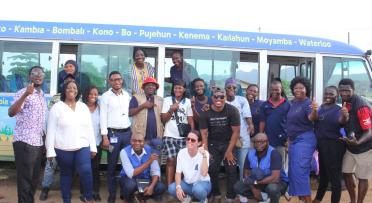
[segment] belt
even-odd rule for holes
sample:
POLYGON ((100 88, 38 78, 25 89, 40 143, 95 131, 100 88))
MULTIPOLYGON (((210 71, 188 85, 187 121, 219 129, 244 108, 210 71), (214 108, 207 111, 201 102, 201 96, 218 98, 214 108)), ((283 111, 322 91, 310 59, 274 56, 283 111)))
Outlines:
POLYGON ((109 131, 116 132, 126 132, 130 130, 130 127, 126 128, 120 129, 111 128, 108 128, 109 131))

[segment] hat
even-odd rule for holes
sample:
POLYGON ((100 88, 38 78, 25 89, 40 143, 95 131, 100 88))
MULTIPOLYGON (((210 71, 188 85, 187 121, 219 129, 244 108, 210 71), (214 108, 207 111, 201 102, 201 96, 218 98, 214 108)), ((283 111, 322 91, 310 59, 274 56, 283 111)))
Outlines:
POLYGON ((161 139, 153 138, 155 139, 152 139, 149 143, 150 148, 151 146, 152 152, 153 153, 160 155, 161 154, 162 146, 163 148, 163 143, 161 139))
POLYGON ((233 78, 228 78, 225 82, 225 87, 229 86, 230 85, 235 86, 236 88, 237 84, 237 83, 235 79, 233 78))
POLYGON ((144 78, 146 79, 144 80, 142 85, 142 89, 144 89, 145 85, 151 83, 155 84, 156 85, 156 89, 160 88, 159 87, 159 84, 157 82, 155 78, 151 77, 146 77, 148 78, 144 78))
POLYGON ((76 72, 78 68, 78 65, 76 61, 72 60, 68 60, 66 61, 64 66, 67 66, 65 65, 70 64, 74 65, 76 72))

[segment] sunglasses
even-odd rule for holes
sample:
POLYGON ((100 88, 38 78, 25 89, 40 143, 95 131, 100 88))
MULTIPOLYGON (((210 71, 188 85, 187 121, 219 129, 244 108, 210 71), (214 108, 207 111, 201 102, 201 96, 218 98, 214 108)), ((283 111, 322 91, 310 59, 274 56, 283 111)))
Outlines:
POLYGON ((186 141, 187 139, 187 141, 192 143, 196 143, 198 141, 196 139, 187 137, 186 141))
POLYGON ((221 99, 221 100, 225 99, 225 96, 223 95, 214 95, 213 97, 216 99, 221 99))

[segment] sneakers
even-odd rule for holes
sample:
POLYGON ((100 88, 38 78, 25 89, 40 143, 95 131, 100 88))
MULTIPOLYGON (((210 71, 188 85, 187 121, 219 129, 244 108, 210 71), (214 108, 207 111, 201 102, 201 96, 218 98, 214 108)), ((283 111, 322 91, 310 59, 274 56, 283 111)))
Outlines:
POLYGON ((43 187, 40 195, 39 198, 40 201, 44 201, 47 200, 48 196, 49 188, 45 187, 44 189, 43 187))
POLYGON ((101 198, 99 194, 98 193, 94 193, 96 194, 93 194, 93 198, 95 202, 101 202, 101 198))

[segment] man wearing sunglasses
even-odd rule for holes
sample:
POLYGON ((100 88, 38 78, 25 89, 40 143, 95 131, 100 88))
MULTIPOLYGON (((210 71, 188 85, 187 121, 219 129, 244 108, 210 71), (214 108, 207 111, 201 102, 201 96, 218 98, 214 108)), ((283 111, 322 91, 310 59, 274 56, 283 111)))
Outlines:
POLYGON ((234 154, 235 145, 240 133, 240 117, 238 109, 231 105, 225 103, 225 91, 220 88, 215 88, 217 89, 213 92, 211 108, 207 111, 201 113, 199 121, 199 124, 202 137, 202 142, 206 150, 210 153, 211 157, 209 169, 212 185, 212 197, 210 198, 210 202, 219 202, 221 198, 220 193, 218 176, 220 168, 221 161, 223 161, 224 166, 227 179, 226 186, 227 191, 226 198, 226 202, 234 202, 235 197, 236 195, 233 189, 233 185, 238 180, 236 167, 237 165, 237 160, 234 154))
POLYGON ((33 66, 29 72, 29 77, 30 83, 27 87, 20 90, 15 94, 14 101, 8 110, 8 115, 11 117, 15 116, 16 120, 16 125, 14 129, 13 147, 17 172, 17 184, 18 202, 34 202, 34 196, 37 186, 41 164, 41 154, 43 143, 44 128, 45 124, 45 119, 47 108, 43 90, 41 89, 45 75, 42 67, 38 66, 33 66))
POLYGON ((267 193, 271 203, 279 203, 279 201, 281 194, 284 194, 288 185, 288 178, 285 172, 284 172, 280 153, 274 148, 269 145, 268 138, 266 134, 262 133, 258 133, 254 138, 254 149, 250 149, 246 157, 244 165, 244 179, 238 182, 234 185, 234 189, 237 193, 241 195, 249 198, 253 198, 258 201, 263 201, 264 199, 261 192, 267 193))

